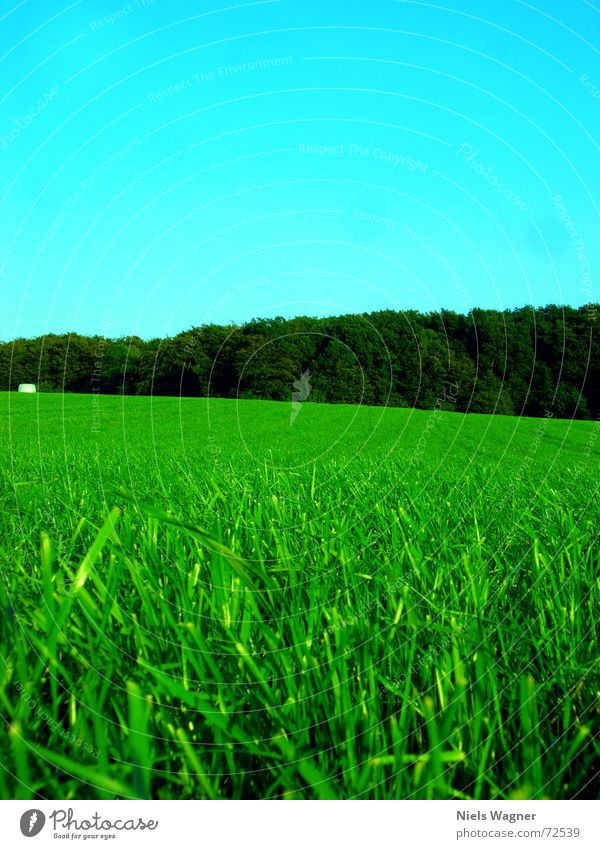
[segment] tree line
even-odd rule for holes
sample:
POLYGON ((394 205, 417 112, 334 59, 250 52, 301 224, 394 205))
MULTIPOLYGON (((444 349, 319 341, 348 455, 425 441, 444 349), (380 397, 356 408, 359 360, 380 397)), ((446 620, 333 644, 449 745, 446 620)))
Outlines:
POLYGON ((384 311, 325 318, 308 317, 256 319, 240 325, 201 324, 170 338, 145 340, 138 337, 112 339, 75 334, 51 335, 0 343, 0 390, 15 390, 19 383, 36 383, 40 391, 269 399, 289 402, 300 384, 304 400, 334 403, 385 405, 431 409, 437 405, 463 412, 543 416, 547 410, 557 417, 596 418, 600 413, 598 335, 593 333, 597 305, 575 308, 550 305, 540 309, 526 307, 506 311, 473 309, 466 315, 445 310, 431 313, 384 311))

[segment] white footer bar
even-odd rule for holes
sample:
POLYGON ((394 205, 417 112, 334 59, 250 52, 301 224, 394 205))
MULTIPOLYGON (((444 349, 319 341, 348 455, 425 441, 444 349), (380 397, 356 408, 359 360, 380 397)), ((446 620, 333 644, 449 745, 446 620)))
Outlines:
POLYGON ((162 846, 180 849, 206 847, 213 849, 239 849, 256 846, 262 849, 330 849, 372 849, 376 847, 478 847, 537 847, 581 849, 597 849, 600 845, 600 802, 586 801, 482 802, 418 801, 377 802, 373 801, 317 802, 285 801, 77 801, 73 802, 51 801, 0 801, 0 843, 2 847, 64 845, 162 846))

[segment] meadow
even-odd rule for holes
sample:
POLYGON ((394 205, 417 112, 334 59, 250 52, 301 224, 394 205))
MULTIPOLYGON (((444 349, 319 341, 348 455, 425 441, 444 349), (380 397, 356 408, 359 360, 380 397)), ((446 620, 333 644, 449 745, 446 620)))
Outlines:
POLYGON ((600 787, 598 640, 599 636, 598 499, 599 422, 572 421, 309 403, 293 410, 289 402, 4 393, 0 395, 1 508, 0 529, 0 708, 5 725, 0 741, 0 797, 25 799, 202 798, 524 799, 597 797, 600 787))

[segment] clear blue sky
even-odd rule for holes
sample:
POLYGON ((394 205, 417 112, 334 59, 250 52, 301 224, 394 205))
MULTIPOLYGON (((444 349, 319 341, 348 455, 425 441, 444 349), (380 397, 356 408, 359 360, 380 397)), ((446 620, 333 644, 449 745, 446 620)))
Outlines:
POLYGON ((600 16, 586 0, 399 2, 391 0, 280 0, 239 4, 185 0, 79 0, 2 0, 0 7, 2 102, 0 125, 1 184, 0 339, 68 331, 117 335, 165 336, 202 322, 240 322, 255 316, 327 315, 387 308, 432 310, 564 303, 579 306, 598 298, 600 171, 600 16))

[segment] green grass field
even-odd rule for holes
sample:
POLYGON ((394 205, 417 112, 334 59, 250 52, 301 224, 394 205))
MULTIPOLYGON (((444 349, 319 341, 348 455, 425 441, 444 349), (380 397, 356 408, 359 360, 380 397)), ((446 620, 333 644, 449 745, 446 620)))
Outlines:
POLYGON ((290 403, 167 398, 18 395, 0 394, 0 449, 2 453, 0 700, 6 731, 0 740, 2 798, 454 798, 589 798, 599 794, 598 681, 599 596, 598 539, 598 468, 600 423, 460 415, 454 413, 304 404, 291 424, 290 403))

